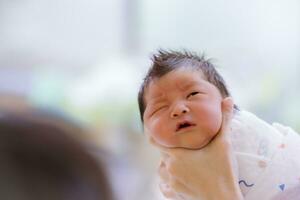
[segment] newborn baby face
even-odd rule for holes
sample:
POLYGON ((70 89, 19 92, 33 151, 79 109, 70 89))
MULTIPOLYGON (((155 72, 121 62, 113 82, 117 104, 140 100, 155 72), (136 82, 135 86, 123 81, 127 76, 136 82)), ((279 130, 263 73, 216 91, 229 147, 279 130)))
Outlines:
POLYGON ((144 101, 146 106, 143 118, 144 118, 144 131, 159 144, 168 147, 179 147, 191 149, 199 149, 207 145, 220 129, 222 120, 221 104, 223 99, 218 89, 206 80, 201 72, 185 68, 184 69, 180 68, 152 81, 148 86, 145 91, 144 101))

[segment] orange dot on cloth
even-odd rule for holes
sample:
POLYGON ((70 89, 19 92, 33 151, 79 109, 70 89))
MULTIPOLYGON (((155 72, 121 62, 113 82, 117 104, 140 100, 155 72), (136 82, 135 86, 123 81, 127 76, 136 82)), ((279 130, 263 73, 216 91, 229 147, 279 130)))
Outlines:
POLYGON ((261 160, 258 162, 258 166, 261 168, 266 168, 267 166, 267 162, 263 160, 261 160))

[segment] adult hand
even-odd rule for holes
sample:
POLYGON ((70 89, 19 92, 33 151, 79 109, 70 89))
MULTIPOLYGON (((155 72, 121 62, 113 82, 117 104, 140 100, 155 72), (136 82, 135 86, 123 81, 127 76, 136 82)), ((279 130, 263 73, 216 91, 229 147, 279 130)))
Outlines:
POLYGON ((242 200, 243 198, 238 183, 236 161, 229 138, 229 126, 233 111, 233 103, 231 98, 225 98, 222 103, 222 107, 223 117, 221 129, 214 139, 206 146, 199 150, 192 150, 180 148, 166 148, 159 145, 152 140, 153 144, 159 147, 162 153, 162 159, 159 168, 159 173, 161 180, 160 188, 164 196, 170 199, 181 200, 242 200))

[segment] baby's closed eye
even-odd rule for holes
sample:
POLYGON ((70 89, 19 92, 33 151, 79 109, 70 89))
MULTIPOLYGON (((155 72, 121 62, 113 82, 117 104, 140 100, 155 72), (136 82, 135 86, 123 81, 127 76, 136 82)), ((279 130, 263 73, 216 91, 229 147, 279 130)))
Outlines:
POLYGON ((191 92, 187 95, 187 98, 189 98, 196 95, 200 93, 201 92, 195 91, 191 92))
POLYGON ((152 110, 154 110, 151 115, 153 115, 162 110, 168 108, 168 105, 161 105, 163 106, 159 106, 154 109, 152 110))

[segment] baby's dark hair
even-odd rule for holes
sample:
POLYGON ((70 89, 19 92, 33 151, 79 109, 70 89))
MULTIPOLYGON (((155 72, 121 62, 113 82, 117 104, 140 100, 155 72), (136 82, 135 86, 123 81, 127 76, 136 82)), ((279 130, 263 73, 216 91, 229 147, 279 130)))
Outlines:
POLYGON ((216 86, 219 90, 223 98, 230 96, 230 94, 226 86, 226 83, 222 77, 217 71, 215 67, 210 60, 211 59, 206 59, 204 55, 199 55, 196 53, 185 50, 181 51, 168 50, 164 50, 160 49, 157 53, 152 55, 152 64, 145 77, 140 88, 138 95, 138 101, 140 113, 141 120, 143 123, 143 118, 144 112, 146 107, 144 99, 145 91, 151 81, 157 78, 160 78, 170 72, 180 68, 185 68, 189 69, 198 70, 202 72, 207 81, 216 86))

